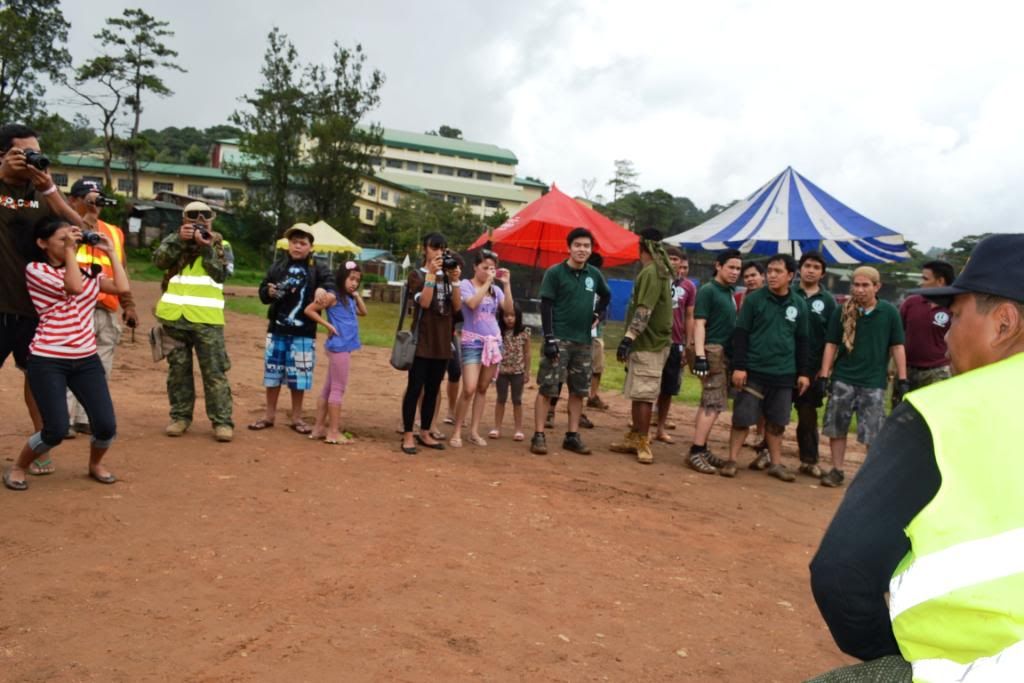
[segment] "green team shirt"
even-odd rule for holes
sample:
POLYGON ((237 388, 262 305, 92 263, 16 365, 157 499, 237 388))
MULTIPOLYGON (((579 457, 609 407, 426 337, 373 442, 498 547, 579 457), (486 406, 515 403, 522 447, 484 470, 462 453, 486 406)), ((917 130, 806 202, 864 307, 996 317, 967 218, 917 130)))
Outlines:
POLYGON ((595 296, 610 296, 610 290, 603 276, 598 269, 589 264, 578 270, 571 268, 565 260, 547 269, 542 280, 540 295, 541 299, 550 299, 553 303, 553 332, 556 339, 583 344, 590 344, 592 339, 591 332, 595 307, 595 296))
POLYGON ((803 299, 792 292, 779 296, 772 294, 766 286, 745 297, 736 322, 736 328, 746 330, 749 334, 747 358, 747 370, 761 375, 784 376, 795 376, 798 370, 796 360, 796 338, 808 336, 809 311, 803 299))
POLYGON ((842 307, 837 307, 830 319, 826 341, 837 345, 838 349, 833 371, 832 378, 854 386, 866 388, 885 388, 887 384, 887 375, 890 347, 904 344, 905 338, 900 316, 896 307, 886 301, 878 301, 874 309, 857 320, 853 352, 848 352, 842 341, 842 307))
POLYGON ((809 311, 809 358, 813 371, 817 372, 820 368, 829 324, 837 304, 830 292, 820 286, 818 292, 814 295, 809 297, 797 283, 792 289, 794 293, 804 300, 809 311))
POLYGON ((736 304, 733 294, 733 288, 721 284, 713 279, 698 290, 695 303, 694 318, 706 320, 705 344, 718 344, 728 348, 735 325, 737 315, 736 304))
POLYGON ((635 281, 626 316, 627 328, 632 320, 636 309, 641 306, 647 308, 651 313, 647 327, 634 341, 632 350, 640 352, 649 351, 659 351, 667 347, 671 341, 672 319, 673 315, 670 277, 659 275, 656 264, 652 262, 642 268, 635 281))

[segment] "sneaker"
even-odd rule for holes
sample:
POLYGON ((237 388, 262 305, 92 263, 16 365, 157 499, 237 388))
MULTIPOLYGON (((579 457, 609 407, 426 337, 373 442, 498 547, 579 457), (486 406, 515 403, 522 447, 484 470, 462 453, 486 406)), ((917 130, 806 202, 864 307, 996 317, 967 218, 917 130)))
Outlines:
POLYGON ((215 440, 219 442, 230 442, 233 438, 233 429, 230 425, 215 425, 213 431, 215 440))
POLYGON ((822 486, 829 487, 841 487, 845 478, 844 472, 833 467, 828 473, 821 477, 820 482, 822 486))
POLYGON ((754 460, 749 464, 749 469, 759 471, 769 469, 771 464, 770 453, 766 447, 757 449, 757 454, 754 460))
POLYGON ((636 455, 640 435, 633 431, 628 431, 623 440, 619 442, 612 442, 609 447, 612 452, 636 455))
POLYGON ((549 410, 546 416, 544 425, 546 429, 550 429, 554 427, 554 410, 549 410))
POLYGON ((795 474, 788 470, 783 464, 779 463, 780 464, 774 464, 769 466, 766 471, 768 475, 785 482, 793 482, 796 478, 795 474))
POLYGON ((549 452, 547 450, 545 434, 541 432, 537 432, 532 436, 530 447, 530 452, 537 455, 545 455, 549 452))
POLYGON ((190 423, 184 420, 173 420, 165 429, 165 435, 172 437, 180 437, 187 431, 190 426, 190 423))
POLYGON ((581 414, 579 422, 579 426, 583 428, 589 429, 593 429, 594 425, 585 414, 581 414))
POLYGON ((725 461, 724 465, 718 469, 718 473, 722 476, 729 478, 733 478, 737 475, 738 469, 736 461, 732 460, 725 461))
POLYGON ((799 473, 819 479, 824 475, 820 467, 814 463, 801 463, 799 467, 799 473))
POLYGON ((705 448, 703 451, 703 459, 711 466, 718 469, 726 466, 728 461, 725 460, 715 455, 705 448))
POLYGON ((705 457, 711 454, 705 449, 695 450, 691 449, 687 457, 687 464, 693 469, 704 474, 716 474, 718 471, 715 466, 711 465, 705 457))
POLYGON ((610 406, 599 397, 595 396, 588 399, 586 403, 586 407, 599 410, 607 410, 610 406))
POLYGON ((636 450, 638 462, 642 464, 652 464, 654 461, 654 457, 650 447, 650 441, 648 436, 644 435, 639 435, 637 442, 637 446, 636 450))
POLYGON ((592 451, 582 441, 578 433, 566 433, 565 437, 562 443, 562 448, 581 455, 590 455, 592 451))

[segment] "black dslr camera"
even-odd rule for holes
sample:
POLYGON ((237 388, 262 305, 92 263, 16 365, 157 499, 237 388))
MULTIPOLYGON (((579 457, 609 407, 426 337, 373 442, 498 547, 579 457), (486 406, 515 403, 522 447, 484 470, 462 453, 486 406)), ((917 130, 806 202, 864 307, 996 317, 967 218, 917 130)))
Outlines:
POLYGON ((192 226, 194 230, 194 241, 196 235, 200 235, 204 240, 209 241, 211 238, 211 234, 209 230, 203 225, 198 223, 193 223, 192 226))
POLYGON ((298 290, 302 283, 296 276, 287 276, 283 279, 275 283, 275 292, 272 298, 278 300, 286 296, 287 294, 292 293, 298 290))
POLYGON ((86 245, 93 247, 99 245, 101 241, 101 237, 98 232, 90 231, 82 231, 81 242, 86 245))
POLYGON ((26 163, 41 171, 45 171, 50 165, 50 159, 39 151, 30 149, 28 150, 24 150, 24 155, 26 163))
POLYGON ((445 271, 449 271, 458 267, 459 263, 454 254, 450 249, 445 249, 442 256, 442 269, 445 271))
POLYGON ((94 205, 98 207, 108 207, 117 206, 117 201, 114 199, 101 194, 96 197, 94 201, 94 205))

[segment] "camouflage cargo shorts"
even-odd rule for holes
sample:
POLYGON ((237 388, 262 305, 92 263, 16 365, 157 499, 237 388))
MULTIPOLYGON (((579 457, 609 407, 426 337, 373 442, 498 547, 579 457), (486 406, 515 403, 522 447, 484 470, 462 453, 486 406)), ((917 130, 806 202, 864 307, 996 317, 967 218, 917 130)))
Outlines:
POLYGON ((932 368, 916 368, 912 367, 908 368, 908 379, 910 383, 912 391, 946 379, 951 378, 951 369, 949 365, 932 368))
POLYGON ((879 432, 885 419, 884 404, 885 389, 858 387, 835 380, 831 384, 831 388, 823 420, 823 433, 830 438, 841 438, 848 434, 853 415, 857 413, 857 438, 859 442, 869 446, 879 432))
POLYGON ((559 340, 559 354, 557 359, 553 361, 542 355, 538 371, 537 382, 539 391, 543 396, 554 397, 558 396, 561 384, 567 383, 570 395, 585 397, 589 395, 592 372, 592 343, 583 344, 559 340))
POLYGON ((728 361, 722 345, 710 344, 705 346, 705 356, 708 360, 709 368, 708 375, 702 379, 702 392, 699 406, 708 410, 720 412, 726 410, 728 406, 728 390, 729 386, 727 372, 728 361))

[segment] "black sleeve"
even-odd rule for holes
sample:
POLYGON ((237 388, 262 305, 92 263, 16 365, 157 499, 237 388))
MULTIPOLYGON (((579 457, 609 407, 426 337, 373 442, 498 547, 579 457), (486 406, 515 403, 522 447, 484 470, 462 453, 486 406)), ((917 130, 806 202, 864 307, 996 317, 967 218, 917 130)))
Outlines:
POLYGON ((276 274, 273 264, 268 270, 265 276, 261 282, 258 289, 258 296, 261 302, 266 305, 273 303, 268 291, 268 285, 277 281, 276 274))
POLYGON ((732 354, 730 358, 732 368, 736 370, 747 370, 747 357, 749 346, 749 331, 737 326, 734 330, 731 343, 732 349, 732 354))
POLYGON ((811 369, 810 348, 809 338, 805 335, 798 335, 795 337, 796 349, 796 364, 798 376, 804 376, 813 378, 817 369, 811 369))
POLYGON ((600 320, 604 320, 606 316, 606 312, 611 300, 610 292, 606 294, 599 294, 597 303, 595 308, 595 312, 600 320))
POLYGON ((547 298, 541 298, 541 317, 543 334, 545 338, 553 335, 553 314, 554 300, 547 298))
POLYGON ((316 264, 317 286, 324 289, 329 292, 337 294, 338 289, 333 272, 326 266, 320 264, 316 264))
POLYGON ((865 661, 899 652, 892 629, 885 597, 893 571, 911 547, 903 530, 937 493, 941 482, 930 431, 922 416, 909 403, 903 402, 892 414, 871 446, 864 464, 851 484, 830 525, 810 566, 812 592, 822 615, 840 650, 865 661))

